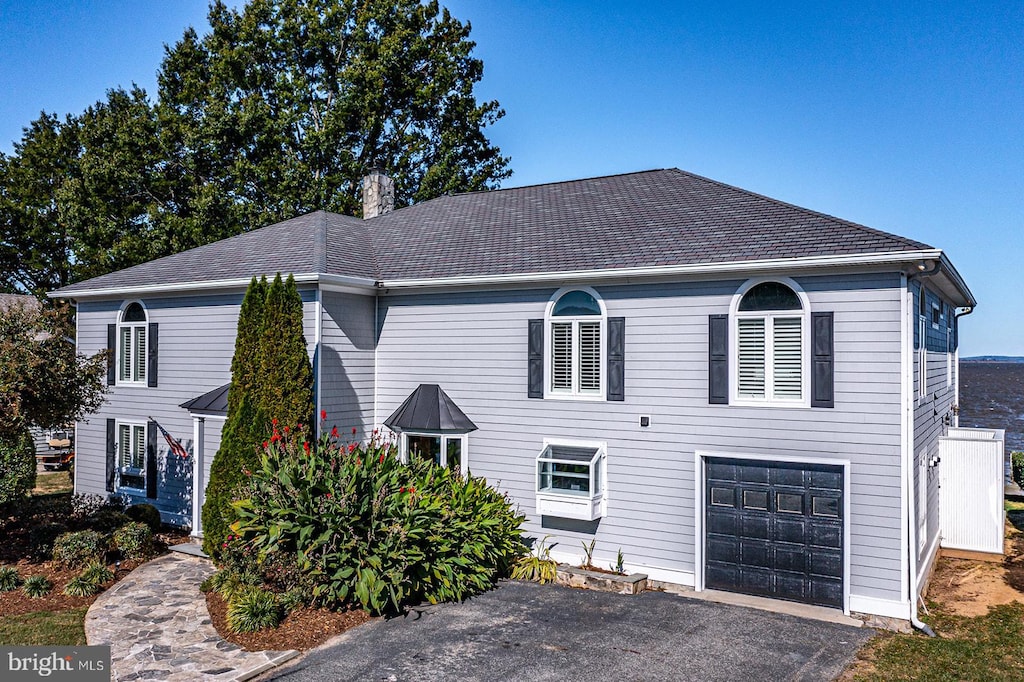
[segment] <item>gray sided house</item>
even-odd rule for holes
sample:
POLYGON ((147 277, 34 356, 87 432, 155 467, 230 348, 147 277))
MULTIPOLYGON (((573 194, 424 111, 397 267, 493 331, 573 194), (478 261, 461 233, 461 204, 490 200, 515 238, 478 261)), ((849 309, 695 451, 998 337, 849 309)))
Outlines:
POLYGON ((528 536, 552 536, 555 558, 579 562, 583 543, 596 539, 595 563, 612 564, 621 548, 626 568, 669 583, 800 601, 876 617, 909 620, 940 543, 936 443, 957 420, 957 316, 976 306, 972 295, 942 250, 671 169, 439 198, 399 210, 388 210, 386 178, 368 177, 366 220, 318 212, 61 289, 53 295, 77 301, 80 351, 114 350, 109 401, 78 429, 77 491, 122 494, 158 505, 166 520, 197 527, 201 493, 219 441, 239 304, 251 276, 293 272, 304 295, 306 336, 315 371, 318 408, 328 412, 328 423, 367 439, 375 428, 396 438, 403 457, 423 457, 488 479, 526 512, 528 536), (188 458, 172 453, 156 422, 186 446, 188 458))

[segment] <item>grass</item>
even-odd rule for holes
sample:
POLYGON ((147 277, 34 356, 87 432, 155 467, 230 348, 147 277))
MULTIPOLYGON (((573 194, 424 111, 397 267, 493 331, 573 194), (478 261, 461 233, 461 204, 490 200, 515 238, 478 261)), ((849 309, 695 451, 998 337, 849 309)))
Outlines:
POLYGON ((71 493, 73 486, 67 471, 58 471, 54 472, 42 473, 37 474, 36 481, 36 485, 31 494, 35 496, 67 493, 71 493))
POLYGON ((855 675, 854 680, 917 680, 938 682, 975 680, 979 681, 1018 681, 1024 678, 1024 604, 1015 603, 992 608, 986 616, 969 618, 945 614, 936 607, 927 620, 941 636, 933 639, 922 635, 884 635, 874 640, 861 652, 860 657, 870 663, 873 669, 855 675))
POLYGON ((10 646, 38 646, 85 645, 84 620, 88 606, 57 612, 41 611, 11 616, 0 616, 0 643, 10 646))

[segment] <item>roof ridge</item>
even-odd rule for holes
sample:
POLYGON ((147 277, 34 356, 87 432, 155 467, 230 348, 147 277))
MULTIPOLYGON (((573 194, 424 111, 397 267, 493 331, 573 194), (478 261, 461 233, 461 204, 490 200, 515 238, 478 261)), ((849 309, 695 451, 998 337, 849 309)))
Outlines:
POLYGON ((930 246, 921 242, 890 232, 871 227, 822 212, 811 209, 762 194, 743 188, 677 168, 667 169, 666 170, 711 184, 738 192, 813 216, 827 219, 846 226, 865 231, 899 241, 908 246, 917 247, 922 246, 930 246))
POLYGON ((316 230, 314 238, 313 261, 313 266, 314 272, 326 272, 327 264, 327 215, 325 210, 317 210, 317 215, 316 230))
POLYGON ((619 173, 557 181, 542 182, 512 187, 503 187, 454 193, 434 198, 439 199, 448 197, 465 196, 479 194, 504 192, 559 185, 563 185, 637 175, 664 172, 679 169, 663 168, 655 168, 636 171, 619 173))

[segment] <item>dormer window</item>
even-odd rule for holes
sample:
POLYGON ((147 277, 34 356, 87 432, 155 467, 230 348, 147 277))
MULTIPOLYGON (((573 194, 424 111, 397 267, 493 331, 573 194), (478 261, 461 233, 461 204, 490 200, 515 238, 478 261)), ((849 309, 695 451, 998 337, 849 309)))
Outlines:
POLYGON ((146 377, 148 349, 147 342, 147 313, 140 303, 134 302, 124 308, 119 319, 118 330, 117 362, 118 372, 118 384, 146 384, 146 377))

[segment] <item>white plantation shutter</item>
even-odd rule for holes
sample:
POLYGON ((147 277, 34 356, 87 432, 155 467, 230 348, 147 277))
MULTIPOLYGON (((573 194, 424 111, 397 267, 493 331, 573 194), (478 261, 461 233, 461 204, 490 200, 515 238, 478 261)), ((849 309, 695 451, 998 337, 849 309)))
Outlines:
POLYGON ((750 397, 761 398, 765 397, 765 322, 763 318, 755 319, 739 319, 737 340, 738 346, 738 395, 742 397, 750 397))
POLYGON ((133 381, 144 381, 146 374, 146 363, 147 359, 146 350, 146 329, 143 325, 135 328, 134 370, 133 381))
POLYGON ((122 327, 120 330, 120 348, 119 379, 123 381, 131 381, 132 353, 132 327, 122 327))
POLYGON ((134 447, 132 454, 132 467, 142 469, 145 467, 146 435, 144 426, 133 426, 135 440, 134 447))
POLYGON ((131 425, 119 425, 119 435, 118 442, 120 465, 123 467, 131 466, 131 425))
POLYGON ((552 334, 551 377, 551 390, 556 391, 572 391, 572 323, 556 323, 551 325, 552 334))
POLYGON ((600 375, 601 353, 600 322, 581 322, 578 324, 579 330, 579 391, 584 392, 589 392, 593 393, 600 392, 600 375))
POLYGON ((799 400, 802 396, 802 329, 801 318, 780 317, 773 320, 773 393, 775 398, 799 400))

